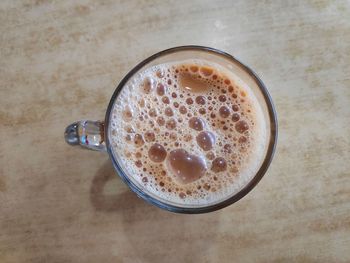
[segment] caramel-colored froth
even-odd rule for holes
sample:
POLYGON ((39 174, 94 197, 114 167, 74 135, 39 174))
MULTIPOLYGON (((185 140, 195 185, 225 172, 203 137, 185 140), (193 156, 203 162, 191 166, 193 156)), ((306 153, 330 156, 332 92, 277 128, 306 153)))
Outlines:
POLYGON ((113 107, 109 134, 114 152, 130 179, 154 197, 172 203, 186 205, 206 205, 216 203, 233 195, 241 189, 252 179, 262 160, 266 146, 266 128, 261 108, 253 93, 243 81, 219 65, 200 60, 201 61, 186 61, 157 65, 149 68, 134 76, 122 90, 113 107))

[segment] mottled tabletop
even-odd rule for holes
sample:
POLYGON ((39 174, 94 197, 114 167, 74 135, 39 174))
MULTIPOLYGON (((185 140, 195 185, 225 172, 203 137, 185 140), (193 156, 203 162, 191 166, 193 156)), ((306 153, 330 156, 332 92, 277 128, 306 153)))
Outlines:
POLYGON ((345 0, 319 1, 122 1, 48 1, 44 0, 22 1, 1 0, 0 6, 0 262, 350 262, 350 2, 345 0), (65 126, 79 119, 103 119, 110 98, 117 84, 134 65, 155 52, 171 47, 189 44, 211 46, 230 53, 256 71, 268 88, 275 103, 279 121, 279 139, 275 157, 265 177, 251 193, 237 203, 217 212, 199 215, 173 214, 152 206, 137 198, 116 175, 106 154, 84 150, 66 145, 63 138, 65 126))

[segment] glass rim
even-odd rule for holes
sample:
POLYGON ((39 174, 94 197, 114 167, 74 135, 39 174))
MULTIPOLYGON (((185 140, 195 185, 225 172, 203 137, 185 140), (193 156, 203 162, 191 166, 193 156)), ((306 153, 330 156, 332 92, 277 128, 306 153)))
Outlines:
POLYGON ((227 53, 217 49, 209 47, 193 45, 189 45, 185 46, 180 46, 171 48, 158 52, 142 61, 127 73, 117 86, 110 100, 105 117, 105 139, 107 151, 114 167, 119 176, 129 187, 133 191, 140 197, 149 203, 158 207, 172 212, 190 214, 206 213, 218 210, 228 206, 238 201, 246 195, 255 187, 265 174, 273 158, 275 152, 277 141, 278 132, 277 115, 270 95, 266 87, 262 81, 253 70, 252 70, 233 56, 227 53), (250 181, 238 192, 232 196, 216 204, 206 206, 190 208, 191 207, 183 207, 169 204, 165 201, 158 200, 145 192, 132 182, 123 170, 121 166, 115 158, 113 152, 109 139, 108 133, 110 116, 115 100, 129 79, 143 67, 152 61, 162 56, 178 52, 182 51, 199 51, 208 52, 220 56, 230 60, 238 66, 250 76, 255 82, 259 88, 264 98, 267 108, 270 121, 270 136, 264 160, 256 173, 250 181))

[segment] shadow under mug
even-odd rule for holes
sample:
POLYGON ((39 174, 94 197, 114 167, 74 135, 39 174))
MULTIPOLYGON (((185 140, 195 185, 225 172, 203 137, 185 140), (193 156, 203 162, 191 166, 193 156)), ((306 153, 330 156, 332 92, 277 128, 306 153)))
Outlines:
POLYGON ((264 84, 252 70, 232 56, 222 51, 212 48, 200 46, 181 46, 168 49, 155 54, 141 62, 135 67, 125 76, 117 87, 109 103, 106 113, 104 121, 93 121, 85 120, 76 122, 68 126, 65 131, 65 139, 68 144, 73 145, 79 145, 85 148, 94 150, 107 152, 117 173, 126 184, 140 197, 146 201, 161 208, 172 212, 193 214, 211 212, 225 207, 239 200, 252 190, 261 179, 267 170, 272 160, 276 145, 277 139, 277 119, 272 100, 264 84), (115 155, 111 146, 111 141, 109 137, 109 131, 111 112, 115 101, 123 88, 134 75, 149 67, 164 63, 190 59, 201 59, 214 62, 232 72, 245 82, 250 88, 256 97, 262 109, 266 125, 266 148, 264 156, 257 171, 250 181, 238 192, 217 203, 198 207, 194 206, 192 207, 170 204, 172 203, 150 194, 133 182, 123 169, 123 166, 115 155))

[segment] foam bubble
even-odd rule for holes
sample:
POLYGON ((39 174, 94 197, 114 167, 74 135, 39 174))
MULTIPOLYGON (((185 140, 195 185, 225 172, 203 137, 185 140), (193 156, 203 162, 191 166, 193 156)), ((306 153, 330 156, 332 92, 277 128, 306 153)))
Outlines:
POLYGON ((152 160, 154 162, 162 162, 165 160, 167 153, 165 149, 161 144, 157 143, 154 143, 150 148, 148 152, 148 155, 151 161, 152 160))
POLYGON ((146 131, 148 132, 145 132, 145 138, 146 142, 151 142, 155 141, 155 136, 154 132, 150 131, 146 131))
POLYGON ((203 120, 201 118, 197 117, 193 117, 189 119, 189 127, 197 131, 202 131, 205 125, 203 120))
POLYGON ((162 102, 165 104, 169 104, 170 102, 169 98, 167 96, 163 96, 162 98, 162 102))
POLYGON ((237 113, 233 113, 232 116, 232 121, 235 122, 236 122, 240 119, 240 115, 237 113))
POLYGON ((212 132, 204 131, 198 134, 196 138, 197 144, 205 151, 211 150, 214 146, 215 141, 215 137, 212 132))
POLYGON ((230 113, 230 111, 228 107, 226 106, 221 106, 219 110, 219 114, 222 118, 226 118, 229 117, 230 113))
POLYGON ((133 117, 133 109, 128 105, 126 105, 124 109, 122 114, 122 118, 126 121, 131 121, 133 117))
POLYGON ((249 129, 249 126, 247 122, 243 120, 239 121, 235 124, 235 127, 236 131, 240 132, 238 133, 243 133, 249 129))
POLYGON ((186 114, 187 112, 187 108, 184 106, 180 106, 179 110, 181 114, 186 114))
POLYGON ((197 96, 195 99, 196 103, 201 105, 205 105, 206 101, 205 97, 200 95, 201 96, 197 96))
POLYGON ((164 84, 160 83, 158 83, 156 90, 156 91, 159 96, 163 96, 164 95, 166 90, 164 84))
POLYGON ((165 108, 164 112, 166 116, 169 116, 170 117, 174 115, 173 111, 171 107, 166 107, 168 108, 165 108))
POLYGON ((156 83, 154 79, 151 77, 146 77, 144 80, 143 84, 142 88, 143 86, 143 91, 147 94, 151 93, 155 87, 156 83))
POLYGON ((183 149, 177 149, 170 152, 169 157, 169 166, 172 171, 174 176, 179 182, 183 184, 187 184, 195 181, 205 175, 206 169, 206 164, 203 159, 199 156, 193 155, 189 153, 183 149))
POLYGON ((141 147, 145 142, 142 135, 140 134, 136 134, 134 137, 134 142, 136 147, 141 147))
POLYGON ((170 130, 176 129, 175 128, 177 124, 176 120, 172 118, 170 119, 166 122, 166 128, 170 130))
POLYGON ((192 98, 188 98, 187 97, 186 102, 188 105, 192 105, 193 103, 193 99, 192 98))
POLYGON ((227 167, 227 163, 225 159, 221 157, 219 157, 213 160, 211 170, 215 172, 216 173, 217 173, 221 172, 226 171, 227 167))

